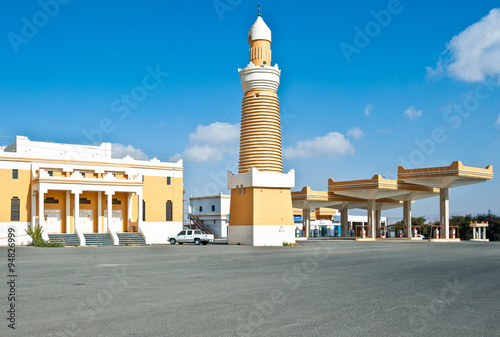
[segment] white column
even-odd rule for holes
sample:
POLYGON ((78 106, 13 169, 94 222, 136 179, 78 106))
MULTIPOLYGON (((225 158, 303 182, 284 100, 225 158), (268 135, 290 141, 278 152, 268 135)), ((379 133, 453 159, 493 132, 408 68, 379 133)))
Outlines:
POLYGON ((74 191, 74 214, 73 218, 74 232, 76 232, 79 228, 79 206, 80 192, 78 191, 74 191))
POLYGON ((86 241, 84 236, 80 229, 79 222, 79 214, 80 210, 79 205, 80 193, 81 195, 82 191, 78 191, 74 190, 76 191, 71 191, 74 195, 74 208, 73 212, 74 212, 73 220, 73 224, 74 232, 78 237, 81 246, 86 246, 86 241))
POLYGON ((448 239, 449 239, 449 188, 441 188, 440 191, 440 222, 441 226, 444 226, 445 237, 443 238, 448 239))
POLYGON ((309 238, 310 234, 310 209, 308 208, 304 208, 303 210, 302 208, 303 226, 304 228, 305 226, 305 234, 303 231, 303 236, 307 238, 309 238))
POLYGON ((375 238, 375 220, 376 214, 375 216, 376 208, 376 201, 374 200, 368 200, 367 205, 368 203, 368 211, 367 209, 368 217, 368 222, 367 237, 370 238, 375 238))
POLYGON ((44 218, 45 220, 44 213, 44 195, 46 191, 43 189, 42 189, 40 185, 39 190, 38 211, 39 221, 39 225, 45 227, 45 223, 44 218))
POLYGON ((127 215, 127 219, 126 221, 127 227, 127 231, 130 230, 130 222, 132 218, 132 194, 130 191, 128 194, 127 215))
POLYGON ((404 233, 406 237, 410 237, 411 235, 411 201, 403 201, 403 227, 404 233))
POLYGON ((476 239, 476 227, 473 227, 473 239, 476 239))
POLYGON ((69 234, 71 233, 70 219, 71 211, 70 204, 71 200, 70 195, 71 194, 69 190, 66 190, 66 203, 65 201, 66 207, 66 233, 69 234))
POLYGON ((379 235, 381 226, 381 210, 378 210, 378 208, 375 212, 375 223, 376 227, 375 236, 376 237, 379 235))
POLYGON ((98 201, 97 222, 98 231, 99 233, 103 232, 102 206, 102 191, 98 191, 98 201))
POLYGON ((37 208, 36 201, 36 191, 33 191, 31 197, 31 227, 34 228, 36 223, 36 212, 37 208))
POLYGON ((138 197, 138 229, 140 229, 142 224, 142 216, 143 209, 142 211, 143 205, 143 198, 142 193, 137 193, 138 197))
POLYGON ((348 219, 348 204, 346 203, 340 211, 341 225, 341 236, 344 237, 348 237, 349 232, 348 219))
POLYGON ((107 192, 107 228, 105 228, 105 232, 108 232, 111 224, 112 218, 112 199, 113 193, 111 192, 107 192))
POLYGON ((486 232, 486 227, 484 227, 483 230, 483 240, 486 240, 487 239, 486 232))
POLYGON ((478 238, 481 239, 483 238, 482 233, 482 227, 479 227, 478 229, 479 233, 478 238))

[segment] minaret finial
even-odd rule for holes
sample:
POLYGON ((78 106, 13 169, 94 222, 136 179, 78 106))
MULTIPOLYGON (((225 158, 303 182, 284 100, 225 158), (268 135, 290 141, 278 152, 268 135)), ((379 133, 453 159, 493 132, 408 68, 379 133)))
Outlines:
POLYGON ((258 8, 258 16, 260 17, 261 16, 260 5, 259 3, 258 8))

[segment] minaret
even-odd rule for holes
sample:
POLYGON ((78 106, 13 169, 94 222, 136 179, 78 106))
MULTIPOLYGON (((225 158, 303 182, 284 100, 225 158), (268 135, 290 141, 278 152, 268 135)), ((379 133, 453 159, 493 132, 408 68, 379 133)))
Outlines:
POLYGON ((290 188, 294 187, 294 170, 283 175, 279 102, 277 94, 281 73, 277 64, 271 67, 271 31, 260 15, 259 7, 259 16, 250 29, 248 38, 249 46, 249 63, 246 68, 239 70, 244 95, 242 105, 239 164, 239 174, 235 175, 228 171, 228 189, 231 189, 231 199, 228 238, 229 244, 244 244, 258 246, 281 246, 284 242, 291 243, 295 242, 292 205, 290 188))

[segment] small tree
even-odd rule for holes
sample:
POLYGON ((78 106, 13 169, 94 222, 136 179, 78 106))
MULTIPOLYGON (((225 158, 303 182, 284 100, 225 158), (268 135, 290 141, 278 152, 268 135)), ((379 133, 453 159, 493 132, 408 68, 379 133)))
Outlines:
MULTIPOLYGON (((411 223, 412 227, 416 226, 420 226, 421 230, 421 234, 425 235, 430 233, 430 226, 424 222, 426 222, 426 221, 425 217, 421 216, 422 217, 412 217, 411 219, 411 223)), ((402 220, 397 222, 394 225, 396 226, 396 230, 401 229, 403 229, 403 222, 402 220)))
POLYGON ((472 216, 471 215, 468 215, 464 216, 452 216, 450 219, 450 223, 449 221, 450 226, 457 226, 459 229, 460 239, 465 240, 470 240, 472 237, 472 231, 470 228, 470 221, 472 220, 472 216))
POLYGON ((34 245, 36 246, 38 242, 42 240, 43 227, 38 224, 33 228, 32 226, 29 226, 27 230, 25 230, 27 234, 31 237, 32 240, 34 245))
POLYGON ((472 218, 472 221, 482 222, 486 222, 487 221, 489 225, 487 231, 487 235, 489 240, 492 241, 500 241, 500 216, 491 213, 489 210, 487 214, 479 214, 472 218))

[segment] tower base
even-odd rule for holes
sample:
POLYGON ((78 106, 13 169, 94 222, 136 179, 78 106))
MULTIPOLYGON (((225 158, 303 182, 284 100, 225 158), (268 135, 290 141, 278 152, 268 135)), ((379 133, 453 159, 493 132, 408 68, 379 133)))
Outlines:
POLYGON ((290 188, 294 185, 294 170, 286 174, 271 172, 261 172, 255 168, 251 168, 248 172, 236 175, 228 174, 228 187, 231 191, 231 199, 228 232, 228 244, 236 244, 258 246, 281 246, 285 243, 295 243, 295 228, 294 224, 291 192, 290 188))
POLYGON ((258 226, 248 225, 246 226, 228 226, 228 244, 238 245, 236 244, 256 246, 283 246, 283 243, 295 243, 295 226, 286 226, 272 225, 258 226))

